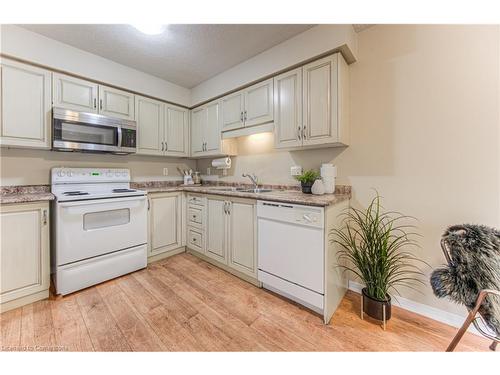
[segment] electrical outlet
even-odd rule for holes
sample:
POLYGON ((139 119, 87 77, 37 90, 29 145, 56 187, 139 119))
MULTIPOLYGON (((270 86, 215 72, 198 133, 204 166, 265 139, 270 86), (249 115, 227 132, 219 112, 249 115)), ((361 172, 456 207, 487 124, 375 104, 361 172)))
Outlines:
POLYGON ((209 167, 207 167, 207 175, 211 175, 211 168, 209 167))
POLYGON ((163 168, 163 174, 164 176, 168 176, 169 170, 168 172, 168 168, 164 167, 166 168, 163 168))
POLYGON ((290 170, 291 176, 298 176, 302 174, 302 167, 300 166, 292 166, 290 170))

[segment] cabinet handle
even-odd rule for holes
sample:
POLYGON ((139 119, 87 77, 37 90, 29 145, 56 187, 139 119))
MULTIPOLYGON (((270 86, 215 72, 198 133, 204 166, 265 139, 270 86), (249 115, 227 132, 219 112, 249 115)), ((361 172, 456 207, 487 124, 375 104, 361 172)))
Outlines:
POLYGON ((42 221, 43 225, 47 225, 47 210, 43 210, 42 217, 42 221))
POLYGON ((165 151, 168 151, 168 144, 165 140, 165 151))
POLYGON ((195 242, 196 242, 196 238, 192 238, 192 241, 195 242))
POLYGON ((247 112, 245 109, 244 114, 244 119, 246 122, 247 118, 247 112))
POLYGON ((306 130, 306 126, 304 125, 302 129, 302 136, 304 140, 307 138, 306 130))
POLYGON ((147 209, 149 212, 150 208, 150 199, 147 199, 147 209))
POLYGON ((229 216, 231 213, 231 202, 228 201, 227 204, 228 209, 227 207, 227 210, 229 216))
POLYGON ((165 142, 161 141, 161 151, 164 151, 164 143, 165 142))
POLYGON ((244 118, 243 116, 243 112, 244 111, 240 112, 240 122, 243 122, 244 118))
POLYGON ((223 210, 224 208, 224 213, 227 214, 228 213, 227 210, 227 201, 225 201, 224 204, 223 210))
POLYGON ((101 98, 100 100, 100 110, 104 109, 103 108, 103 102, 101 98))
POLYGON ((93 104, 94 109, 98 108, 97 107, 97 99, 95 98, 94 97, 93 104))
POLYGON ((298 139, 301 140, 302 139, 301 134, 301 126, 298 126, 298 139))

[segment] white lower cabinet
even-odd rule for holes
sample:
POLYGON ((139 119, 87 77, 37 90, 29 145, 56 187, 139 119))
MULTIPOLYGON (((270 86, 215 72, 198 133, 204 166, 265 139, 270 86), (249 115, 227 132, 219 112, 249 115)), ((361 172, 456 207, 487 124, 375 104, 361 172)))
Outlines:
POLYGON ((0 66, 1 85, 0 90, 0 146, 26 148, 50 149, 51 145, 51 75, 50 71, 29 65, 2 58, 0 66))
POLYGON ((207 238, 206 245, 206 255, 222 263, 227 263, 227 224, 226 211, 227 201, 222 197, 209 197, 207 200, 207 217, 206 234, 207 238))
POLYGON ((209 258, 224 266, 229 272, 236 271, 238 275, 244 274, 253 279, 257 278, 256 217, 256 202, 253 200, 210 195, 200 199, 206 199, 206 201, 197 206, 189 203, 192 199, 188 194, 188 232, 188 248, 209 258), (204 219, 199 219, 198 211, 204 213, 204 219), (189 217, 190 212, 193 217, 189 217), (203 224, 199 224, 200 220, 203 224))
POLYGON ((252 277, 257 277, 256 227, 256 208, 255 201, 232 198, 228 205, 228 215, 227 213, 228 226, 227 230, 228 234, 228 265, 233 268, 252 277))
POLYGON ((0 310, 5 311, 45 298, 49 297, 50 271, 49 242, 49 202, 35 203, 0 205, 1 240, 0 255, 0 310))
POLYGON ((160 193, 152 194, 149 198, 149 233, 148 256, 151 257, 184 247, 183 238, 183 192, 173 192, 171 193, 160 193))

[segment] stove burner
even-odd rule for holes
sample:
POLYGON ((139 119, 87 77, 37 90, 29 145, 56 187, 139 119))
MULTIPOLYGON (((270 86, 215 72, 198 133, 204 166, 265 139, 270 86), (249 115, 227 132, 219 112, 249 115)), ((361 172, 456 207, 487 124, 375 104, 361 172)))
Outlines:
POLYGON ((70 191, 69 192, 65 192, 62 194, 69 196, 73 196, 86 195, 90 194, 88 192, 78 191, 70 191))
POLYGON ((137 190, 133 189, 124 188, 121 188, 117 189, 113 189, 112 192, 115 193, 121 193, 130 192, 134 192, 137 190))

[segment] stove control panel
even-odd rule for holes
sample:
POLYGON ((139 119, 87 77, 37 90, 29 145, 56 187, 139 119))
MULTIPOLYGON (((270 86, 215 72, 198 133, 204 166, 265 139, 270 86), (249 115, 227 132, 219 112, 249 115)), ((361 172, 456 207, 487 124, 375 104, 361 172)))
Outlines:
POLYGON ((63 167, 59 168, 52 168, 51 173, 51 184, 72 183, 88 183, 111 182, 130 182, 130 173, 129 169, 99 168, 66 168, 63 167))

